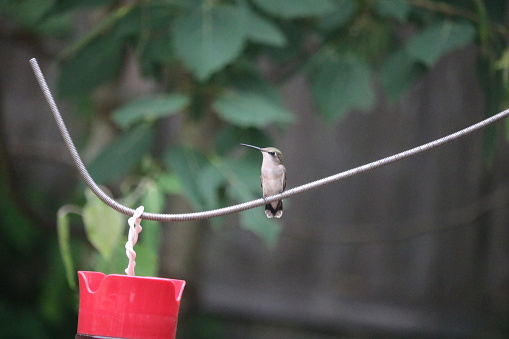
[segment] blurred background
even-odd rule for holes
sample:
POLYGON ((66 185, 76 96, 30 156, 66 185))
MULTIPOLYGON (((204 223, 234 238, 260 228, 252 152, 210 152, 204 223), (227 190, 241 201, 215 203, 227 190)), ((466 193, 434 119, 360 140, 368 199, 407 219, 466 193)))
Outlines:
MULTIPOLYGON (((35 56, 46 76, 75 143, 93 178, 118 200, 133 208, 143 204, 146 211, 176 213, 207 210, 259 198, 260 153, 240 146, 239 142, 282 149, 287 170, 287 188, 295 187, 422 144, 471 125, 508 107, 509 90, 508 7, 504 0, 437 1, 433 0, 171 0, 122 1, 0 0, 0 244, 1 250, 0 327, 6 338, 70 338, 76 333, 78 298, 76 287, 76 270, 122 273, 128 263, 123 250, 128 220, 89 195, 67 151, 27 61, 35 56)), ((285 200, 285 215, 278 221, 266 219, 262 208, 208 221, 160 223, 143 221, 135 273, 186 280, 177 338, 505 338, 509 336, 509 195, 508 123, 503 122, 437 149, 285 200)))

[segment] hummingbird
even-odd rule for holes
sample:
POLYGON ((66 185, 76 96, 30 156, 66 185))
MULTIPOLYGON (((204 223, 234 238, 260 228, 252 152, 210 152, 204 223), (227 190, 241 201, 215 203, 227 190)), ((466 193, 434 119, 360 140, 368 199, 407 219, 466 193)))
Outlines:
MULTIPOLYGON (((256 146, 245 144, 240 145, 253 148, 262 152, 263 159, 261 167, 261 177, 260 175, 263 198, 284 192, 286 185, 286 169, 283 163, 283 158, 282 153, 279 149, 272 147, 261 148, 256 146)), ((268 218, 281 218, 283 211, 283 204, 282 200, 277 200, 265 205, 265 213, 268 218)))

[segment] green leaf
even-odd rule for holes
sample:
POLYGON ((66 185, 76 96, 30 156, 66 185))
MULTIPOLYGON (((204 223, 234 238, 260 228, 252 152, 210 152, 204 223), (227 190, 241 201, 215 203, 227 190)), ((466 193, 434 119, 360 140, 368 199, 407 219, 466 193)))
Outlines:
POLYGON ((376 4, 375 9, 381 16, 385 17, 394 18, 401 22, 406 21, 408 15, 411 9, 411 4, 404 0, 378 0, 376 4))
POLYGON ((247 35, 250 40, 261 43, 278 47, 286 46, 287 40, 285 35, 278 27, 268 20, 254 13, 249 13, 247 31, 247 35))
MULTIPOLYGON (((125 274, 125 269, 128 265, 128 259, 126 255, 125 248, 125 242, 120 240, 114 248, 111 258, 107 259, 98 253, 94 261, 94 271, 102 272, 107 275, 110 274, 125 274)), ((125 239, 127 242, 127 237, 125 239)), ((126 225, 127 228, 127 222, 126 225)))
POLYGON ((220 200, 219 191, 220 187, 226 183, 226 179, 223 173, 213 164, 211 163, 203 169, 200 173, 197 179, 197 183, 199 191, 204 200, 206 209, 213 209, 221 207, 220 200))
POLYGON ((390 55, 382 66, 380 73, 381 84, 389 100, 394 102, 408 89, 409 89, 424 72, 424 67, 416 62, 405 50, 398 50, 391 55, 390 55))
POLYGON ((89 0, 85 1, 79 0, 55 0, 53 6, 47 15, 52 15, 68 11, 81 9, 85 8, 89 8, 109 5, 115 0, 89 0))
POLYGON ((150 149, 153 143, 154 137, 152 129, 145 124, 141 124, 125 132, 116 139, 110 144, 87 166, 90 174, 99 185, 121 177, 127 174, 138 164, 141 159, 150 149))
POLYGON ((172 169, 172 170, 179 179, 182 188, 182 192, 189 201, 197 209, 203 209, 205 204, 197 183, 196 179, 209 162, 203 154, 191 148, 182 146, 175 146, 167 153, 164 159, 167 166, 172 169))
POLYGON ((288 19, 309 17, 322 15, 334 10, 335 7, 333 1, 329 0, 276 0, 278 1, 270 0, 253 0, 253 2, 261 8, 270 13, 277 16, 288 19))
POLYGON ((113 119, 121 128, 125 129, 133 124, 142 120, 153 120, 178 113, 188 105, 189 100, 186 95, 178 94, 172 94, 164 96, 159 96, 141 99, 134 101, 122 107, 115 110, 112 114, 113 119))
POLYGON ((161 191, 167 194, 179 194, 182 192, 182 188, 181 184, 178 179, 174 174, 170 173, 165 173, 156 177, 157 186, 159 187, 161 191))
MULTIPOLYGON (((508 99, 509 91, 509 48, 506 48, 503 52, 500 57, 495 64, 496 69, 501 71, 501 79, 504 89, 505 97, 505 101, 509 101, 508 99)), ((502 105, 507 106, 507 103, 502 105)))
POLYGON ((81 94, 88 92, 100 85, 113 79, 117 74, 121 66, 124 40, 112 34, 106 34, 92 40, 91 42, 80 48, 72 55, 62 63, 58 80, 58 87, 60 95, 65 96, 71 96, 81 94))
POLYGON ((279 238, 282 228, 279 222, 273 219, 268 219, 265 215, 262 207, 252 209, 244 211, 240 213, 240 217, 241 227, 251 231, 263 240, 271 249, 275 246, 279 238))
POLYGON ((5 1, 0 1, 0 9, 3 15, 7 18, 19 23, 24 26, 32 27, 36 28, 43 16, 47 11, 51 9, 51 2, 49 1, 34 0, 14 1, 7 1, 3 0, 5 1))
POLYGON ((257 161, 252 161, 253 157, 241 159, 226 159, 219 164, 220 171, 222 172, 228 183, 227 190, 230 197, 240 202, 244 202, 259 198, 262 196, 260 181, 260 170, 261 154, 257 161))
MULTIPOLYGON (((141 38, 140 36, 142 29, 150 29, 146 26, 142 27, 142 22, 143 14, 152 17, 152 12, 149 6, 128 5, 120 7, 113 12, 102 24, 109 29, 108 34, 112 34, 124 38, 141 38)), ((100 26, 95 28, 95 29, 100 28, 100 26)), ((91 34, 95 32, 92 30, 91 34)))
POLYGON ((344 26, 349 20, 353 17, 357 10, 357 3, 352 0, 337 0, 335 3, 335 9, 326 13, 322 16, 320 18, 318 22, 318 26, 320 30, 325 32, 329 32, 344 26))
POLYGON ((178 5, 174 2, 162 1, 144 1, 133 4, 132 8, 124 15, 119 17, 112 28, 112 33, 126 38, 133 42, 136 49, 136 53, 139 57, 139 63, 141 67, 143 75, 154 78, 160 79, 163 72, 163 67, 176 58, 173 49, 173 44, 170 30, 168 28, 175 15, 174 15, 178 5))
POLYGON ((82 215, 86 233, 88 239, 94 247, 101 255, 104 259, 109 260, 115 248, 118 244, 124 232, 124 219, 121 214, 107 205, 97 197, 95 195, 91 190, 87 189, 85 193, 87 201, 83 209, 82 215))
POLYGON ((56 15, 46 19, 41 22, 36 24, 34 28, 35 32, 42 36, 46 36, 46 38, 53 37, 59 39, 68 39, 71 34, 69 33, 73 31, 73 24, 72 19, 73 19, 72 15, 68 14, 62 14, 60 15, 56 15))
MULTIPOLYGON (((159 254, 152 248, 144 243, 138 242, 134 247, 136 254, 136 263, 135 272, 136 276, 147 276, 152 277, 157 276, 158 272, 159 262, 159 254)), ((143 237, 143 232, 145 231, 145 227, 142 223, 142 227, 144 227, 144 231, 140 232, 140 237, 143 237)), ((128 265, 128 260, 125 256, 125 267, 129 266, 128 265)))
POLYGON ((374 104, 375 98, 375 94, 372 85, 371 75, 369 67, 365 62, 356 59, 347 61, 327 59, 320 64, 311 78, 311 88, 314 99, 318 107, 319 111, 326 119, 331 120, 337 119, 353 109, 368 109, 374 104))
POLYGON ((243 143, 255 145, 271 145, 272 143, 271 139, 267 137, 262 130, 253 127, 247 128, 242 128, 231 125, 227 125, 217 133, 214 142, 214 147, 217 154, 224 155, 229 151, 236 148, 238 149, 240 143, 243 143))
MULTIPOLYGON (((137 276, 150 276, 152 277, 157 276, 159 263, 158 256, 149 246, 139 242, 134 247, 134 251, 136 252, 136 256, 135 263, 136 261, 135 274, 137 276)), ((101 257, 97 257, 94 270, 107 274, 124 274, 129 262, 125 250, 125 242, 120 242, 115 248, 111 260, 106 260, 101 257)), ((143 231, 139 235, 139 239, 143 237, 145 227, 142 222, 143 231)))
MULTIPOLYGON (((161 213, 164 207, 164 201, 165 203, 164 195, 155 182, 151 180, 145 179, 144 182, 145 191, 141 203, 144 207, 144 211, 154 213, 161 213)), ((141 238, 141 243, 147 247, 146 251, 152 250, 155 257, 158 255, 161 241, 161 226, 159 222, 143 220, 142 224, 143 228, 143 234, 141 238)))
POLYGON ((57 215, 57 229, 58 241, 60 253, 64 267, 67 281, 71 289, 76 290, 75 272, 73 263, 72 259, 71 250, 69 222, 69 213, 76 212, 74 207, 68 206, 63 206, 58 210, 57 215))
POLYGON ((145 212, 160 213, 164 208, 164 196, 162 192, 159 188, 156 182, 150 179, 143 178, 143 182, 144 192, 142 200, 142 204, 145 212))
POLYGON ((236 64, 235 75, 228 80, 230 87, 236 89, 234 90, 243 93, 249 92, 263 97, 276 103, 280 103, 281 98, 275 85, 267 80, 267 78, 260 74, 260 69, 255 64, 244 61, 244 62, 236 64))
POLYGON ((443 56, 454 49, 462 47, 473 41, 476 32, 474 26, 468 22, 464 21, 445 21, 438 22, 428 27, 412 38, 407 46, 408 53, 417 60, 424 63, 426 66, 431 67, 443 56))
POLYGON ((286 108, 272 100, 261 95, 253 93, 241 92, 228 92, 217 98, 213 103, 213 107, 220 117, 232 124, 242 127, 257 127, 261 128, 273 123, 289 123, 294 120, 293 115, 286 108))
MULTIPOLYGON (((58 251, 55 238, 45 239, 46 250, 45 253, 45 274, 52 279, 45 279, 38 284, 37 291, 37 304, 34 305, 41 317, 48 325, 49 323, 56 324, 66 320, 66 314, 69 310, 69 299, 74 297, 76 293, 70 290, 66 278, 66 273, 61 266, 61 256, 58 251)), ((33 336, 46 337, 42 332, 27 336, 29 337, 33 336)), ((2 337, 21 337, 6 334, 3 328, 2 337)), ((73 252, 76 252, 76 247, 81 247, 75 242, 73 242, 73 252)), ((71 275, 76 279, 76 271, 71 275)), ((71 288, 76 289, 75 284, 71 288)), ((25 321, 22 326, 26 326, 25 321)), ((17 321, 23 321, 18 318, 17 321)))
POLYGON ((160 80, 163 67, 175 58, 171 38, 169 32, 166 32, 158 34, 154 34, 149 38, 151 43, 147 43, 140 54, 140 64, 144 75, 158 79, 160 80))
POLYGON ((173 33, 176 54, 180 57, 185 65, 191 70, 198 80, 205 81, 214 73, 233 61, 241 53, 246 36, 246 10, 241 6, 231 6, 211 3, 201 6, 191 14, 179 16, 174 22, 173 33))

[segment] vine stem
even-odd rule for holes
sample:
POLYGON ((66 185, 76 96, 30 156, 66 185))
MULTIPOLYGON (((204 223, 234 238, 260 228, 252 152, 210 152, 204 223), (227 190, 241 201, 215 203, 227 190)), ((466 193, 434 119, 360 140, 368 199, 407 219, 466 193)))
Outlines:
MULTIPOLYGON (((505 110, 482 121, 461 130, 425 144, 367 164, 321 179, 287 190, 279 194, 223 208, 200 212, 179 214, 163 214, 144 212, 140 219, 164 222, 169 221, 186 221, 204 219, 226 215, 260 206, 273 201, 283 199, 350 177, 381 167, 438 147, 484 128, 509 116, 509 109, 505 110)), ((83 163, 72 140, 36 59, 32 57, 29 61, 46 100, 66 145, 80 174, 87 185, 105 204, 119 212, 131 217, 136 211, 119 203, 110 197, 94 182, 83 163)))

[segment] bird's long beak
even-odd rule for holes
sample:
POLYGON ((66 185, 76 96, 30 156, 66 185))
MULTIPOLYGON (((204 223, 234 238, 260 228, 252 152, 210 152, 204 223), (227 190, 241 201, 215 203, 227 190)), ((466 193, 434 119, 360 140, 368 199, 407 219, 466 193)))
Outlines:
POLYGON ((262 151, 262 149, 256 146, 245 144, 241 143, 240 145, 253 148, 258 150, 261 151, 262 151))

